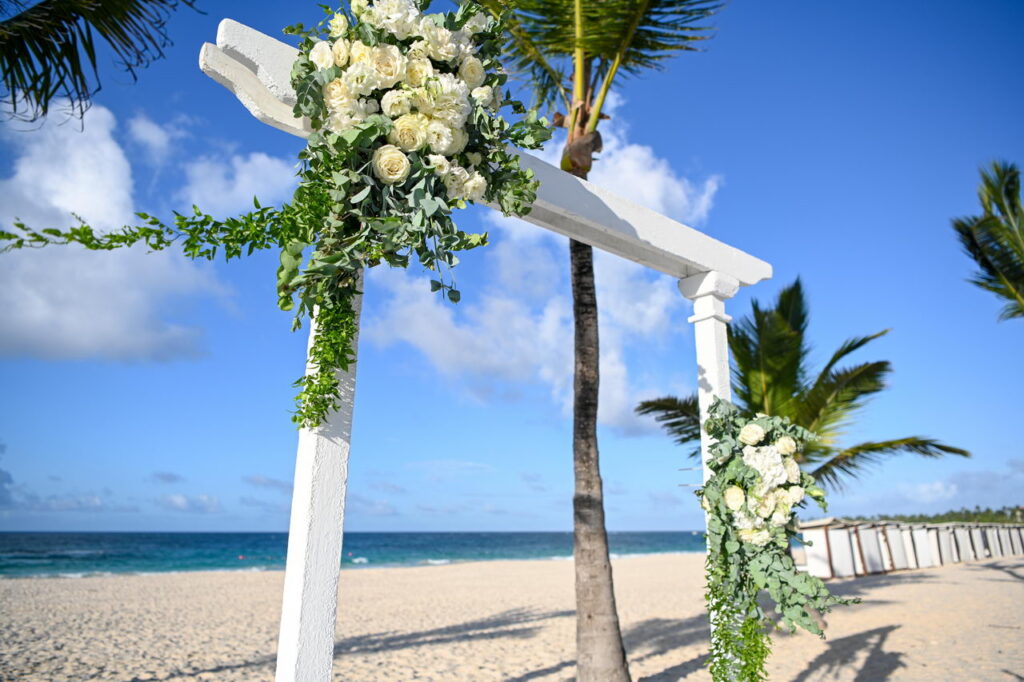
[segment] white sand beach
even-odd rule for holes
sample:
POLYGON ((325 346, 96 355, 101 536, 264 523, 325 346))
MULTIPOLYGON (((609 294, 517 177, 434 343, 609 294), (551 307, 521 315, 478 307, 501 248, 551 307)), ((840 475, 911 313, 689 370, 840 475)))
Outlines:
MULTIPOLYGON (((0 680, 272 680, 283 573, 275 572, 211 572, 60 579, 13 579, 0 581, 0 680)), ((367 681, 546 681, 574 679, 573 565, 564 561, 505 561, 408 568, 374 568, 343 571, 336 648, 335 679, 367 681)), ((777 636, 770 664, 773 680, 844 680, 1011 681, 1024 679, 1024 561, 1018 558, 973 563, 836 582, 832 586, 841 594, 861 597, 864 603, 834 612, 829 618, 829 637, 825 642, 805 633, 777 636)), ((618 601, 634 681, 709 680, 703 665, 708 632, 702 605, 702 555, 627 556, 614 562, 618 601)))

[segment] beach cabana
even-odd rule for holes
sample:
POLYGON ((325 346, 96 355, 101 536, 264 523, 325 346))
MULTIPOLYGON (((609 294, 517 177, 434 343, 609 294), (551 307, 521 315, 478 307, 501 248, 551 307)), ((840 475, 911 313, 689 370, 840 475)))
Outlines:
POLYGON ((884 522, 879 525, 883 542, 884 550, 888 555, 888 560, 889 570, 904 570, 910 568, 907 551, 901 530, 900 524, 893 522, 884 522))
POLYGON ((980 525, 972 525, 969 531, 976 559, 984 559, 990 556, 986 541, 984 530, 980 525))
POLYGON ((917 548, 914 538, 912 526, 905 524, 900 524, 899 529, 906 555, 907 563, 907 568, 911 569, 915 569, 919 568, 917 548))
POLYGON ((1020 555, 1024 554, 1024 535, 1022 535, 1022 530, 1020 526, 1015 526, 1008 529, 1009 532, 1014 555, 1020 555))
POLYGON ((888 552, 883 550, 880 525, 873 524, 859 524, 853 527, 853 532, 856 537, 864 573, 869 574, 883 573, 890 569, 891 564, 887 559, 888 552))
POLYGON ((860 554, 860 547, 852 525, 840 519, 830 517, 801 524, 801 532, 806 542, 811 543, 806 548, 806 569, 810 574, 823 578, 832 578, 851 577, 864 574, 864 564, 860 554))
POLYGON ((942 564, 959 563, 961 560, 956 544, 954 533, 954 528, 952 524, 941 524, 936 529, 938 540, 939 554, 942 564))
POLYGON ((956 525, 953 530, 960 561, 970 561, 978 558, 975 552, 971 536, 971 530, 968 526, 956 525))
POLYGON ((1009 528, 1004 526, 998 528, 998 532, 1004 555, 1008 556, 1017 554, 1012 545, 1009 528))
POLYGON ((987 525, 983 529, 985 541, 989 552, 989 557, 994 558, 1003 556, 1003 553, 1000 540, 998 534, 998 528, 991 525, 987 525))
POLYGON ((937 538, 934 549, 928 526, 924 525, 913 525, 910 530, 916 554, 917 568, 927 568, 941 565, 937 550, 937 538))

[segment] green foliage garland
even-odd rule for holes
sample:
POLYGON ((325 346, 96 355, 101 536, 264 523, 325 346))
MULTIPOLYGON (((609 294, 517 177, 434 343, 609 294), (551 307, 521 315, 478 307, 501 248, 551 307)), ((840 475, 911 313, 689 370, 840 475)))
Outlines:
POLYGON ((772 599, 781 625, 794 632, 797 626, 824 637, 814 615, 828 612, 834 605, 853 603, 833 596, 821 580, 797 569, 788 550, 798 531, 795 511, 811 498, 825 510, 824 493, 809 474, 802 472, 793 457, 815 435, 784 418, 745 414, 731 403, 716 399, 704 424, 705 432, 716 441, 710 451, 711 478, 697 493, 707 514, 708 540, 706 601, 712 625, 710 671, 714 681, 751 682, 767 679, 766 664, 771 649, 767 628, 773 622, 756 599, 763 590, 772 599))
POLYGON ((279 307, 296 312, 293 329, 299 329, 303 316, 316 320, 308 373, 295 383, 300 390, 294 421, 305 427, 318 426, 339 403, 338 371, 348 369, 355 356, 356 315, 354 306, 364 268, 382 264, 406 268, 413 258, 436 275, 430 286, 456 304, 461 296, 446 273, 459 262, 454 253, 486 244, 487 234, 465 234, 452 221, 452 210, 481 200, 498 207, 505 215, 526 215, 536 195, 536 183, 507 146, 538 148, 551 136, 547 123, 502 92, 507 80, 498 63, 503 23, 472 1, 452 13, 422 14, 425 7, 410 0, 353 0, 350 11, 324 8, 327 17, 312 30, 299 24, 284 31, 302 39, 292 71, 296 116, 308 118, 313 130, 300 157, 299 184, 291 201, 278 208, 255 205, 253 211, 221 221, 193 206, 192 214, 176 214, 170 225, 149 214, 137 214, 144 224, 100 234, 79 217, 77 227, 35 230, 16 220, 13 232, 0 231, 2 251, 74 242, 93 250, 109 250, 141 244, 154 251, 178 245, 192 259, 235 258, 268 248, 281 249, 277 281, 279 307), (505 106, 522 117, 511 123, 497 113, 505 106))

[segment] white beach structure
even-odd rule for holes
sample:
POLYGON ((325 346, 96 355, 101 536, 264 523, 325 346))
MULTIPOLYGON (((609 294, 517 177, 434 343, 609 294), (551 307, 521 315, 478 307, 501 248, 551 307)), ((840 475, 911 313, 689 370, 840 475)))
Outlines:
POLYGON ((1024 538, 1022 535, 1020 527, 1011 527, 1007 529, 1010 537, 1013 554, 1018 555, 1024 554, 1024 538))
POLYGON ((984 559, 990 556, 985 540, 985 536, 983 528, 976 524, 972 524, 969 530, 971 540, 972 548, 977 559, 984 559))
POLYGON ((888 555, 888 550, 884 545, 884 541, 882 537, 882 528, 880 524, 866 523, 853 526, 853 531, 856 537, 863 568, 863 573, 870 574, 882 573, 891 570, 891 561, 888 555))
POLYGON ((899 524, 888 521, 878 523, 883 544, 883 550, 887 555, 887 570, 904 570, 910 567, 908 560, 903 538, 899 524))
POLYGON ((975 551, 971 536, 971 529, 963 524, 959 524, 954 527, 954 534, 959 556, 959 560, 962 562, 972 561, 979 558, 975 551))
POLYGON ((984 538, 990 557, 994 558, 1003 556, 1002 546, 999 537, 998 527, 990 525, 985 525, 983 529, 984 538))
POLYGON ((939 524, 936 529, 938 537, 939 554, 942 564, 959 563, 961 560, 959 552, 956 544, 954 526, 953 524, 939 524))
MULTIPOLYGON (((658 213, 566 173, 531 156, 521 154, 522 165, 533 170, 540 183, 537 199, 526 221, 678 278, 681 294, 692 301, 698 375, 699 404, 703 421, 714 397, 731 398, 725 301, 734 296, 741 286, 752 285, 771 277, 771 265, 658 213)), ((355 388, 355 369, 340 376, 342 400, 338 410, 321 427, 299 431, 276 673, 277 682, 322 682, 331 678, 346 485, 355 388)), ((294 48, 234 21, 224 19, 219 26, 216 44, 204 44, 199 58, 202 71, 231 91, 256 119, 300 138, 310 135, 309 121, 295 118, 291 109, 295 99, 290 83, 291 66, 297 54, 294 48)), ((702 455, 706 463, 710 443, 702 433, 702 455)), ((848 533, 843 549, 853 562, 848 533)), ((704 480, 710 476, 705 464, 704 480)))

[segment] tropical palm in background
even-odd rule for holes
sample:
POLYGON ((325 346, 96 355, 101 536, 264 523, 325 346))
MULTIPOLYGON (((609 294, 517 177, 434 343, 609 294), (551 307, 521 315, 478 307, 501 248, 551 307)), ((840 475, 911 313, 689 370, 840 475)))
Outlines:
MULTIPOLYGON (((708 26, 700 24, 719 8, 718 0, 514 0, 506 29, 509 67, 534 89, 536 106, 555 111, 554 124, 568 129, 561 167, 580 178, 586 178, 602 145, 598 128, 608 93, 623 77, 661 66, 662 61, 678 52, 696 50, 695 42, 708 37, 708 26)), ((616 611, 607 540, 597 441, 599 370, 598 319, 591 246, 570 240, 570 259, 575 333, 574 426, 573 444, 575 487, 573 506, 577 613, 577 678, 583 682, 619 682, 630 679, 616 611)), ((482 0, 495 12, 507 4, 505 0, 482 0)))
MULTIPOLYGON (((953 455, 968 457, 968 452, 929 438, 914 436, 842 446, 841 442, 852 426, 856 416, 868 400, 886 387, 886 379, 892 370, 888 361, 875 361, 839 367, 847 357, 888 331, 848 339, 835 351, 822 369, 815 374, 809 365, 810 348, 806 337, 808 310, 800 279, 781 291, 774 306, 764 309, 754 300, 751 315, 730 326, 729 344, 733 359, 732 383, 734 402, 752 412, 785 417, 819 435, 819 440, 809 444, 798 457, 799 464, 820 482, 841 489, 845 479, 856 476, 867 467, 893 455, 909 453, 931 458, 953 455)), ((636 409, 639 414, 653 415, 677 442, 684 445, 695 444, 690 456, 699 457, 700 420, 696 394, 685 398, 665 397, 642 402, 636 409)))
POLYGON ((978 193, 983 215, 954 219, 953 226, 965 251, 976 261, 979 269, 970 282, 1007 300, 1000 314, 1000 320, 1024 316, 1024 212, 1021 205, 1020 172, 1016 165, 1003 162, 993 162, 988 170, 981 169, 982 182, 978 193))
POLYGON ((168 16, 181 5, 193 7, 196 0, 43 0, 39 2, 24 0, 0 0, 0 74, 3 84, 2 105, 11 113, 30 120, 45 116, 52 101, 60 96, 68 99, 72 113, 81 116, 88 107, 90 98, 100 87, 97 62, 97 36, 109 46, 120 66, 134 78, 136 70, 163 56, 165 48, 171 44, 166 32, 168 16))

